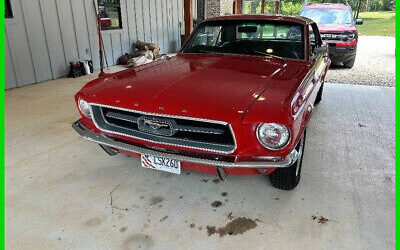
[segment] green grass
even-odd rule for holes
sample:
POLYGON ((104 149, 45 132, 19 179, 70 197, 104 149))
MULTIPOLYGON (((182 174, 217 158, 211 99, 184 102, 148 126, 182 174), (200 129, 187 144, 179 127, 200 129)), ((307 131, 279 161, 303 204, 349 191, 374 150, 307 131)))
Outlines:
POLYGON ((359 17, 364 20, 364 24, 357 27, 359 35, 374 36, 395 36, 395 12, 360 12, 359 17))

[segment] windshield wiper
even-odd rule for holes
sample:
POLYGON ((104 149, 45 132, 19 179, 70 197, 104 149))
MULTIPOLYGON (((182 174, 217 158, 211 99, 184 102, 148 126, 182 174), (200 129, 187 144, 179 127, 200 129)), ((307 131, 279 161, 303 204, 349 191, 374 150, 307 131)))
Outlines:
POLYGON ((198 52, 206 53, 213 54, 222 54, 224 53, 213 52, 215 51, 202 50, 198 50, 198 52))

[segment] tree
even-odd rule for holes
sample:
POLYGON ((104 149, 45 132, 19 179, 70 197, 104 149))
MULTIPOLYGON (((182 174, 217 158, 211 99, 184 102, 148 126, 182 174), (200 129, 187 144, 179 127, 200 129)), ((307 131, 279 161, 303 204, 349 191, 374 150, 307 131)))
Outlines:
MULTIPOLYGON (((358 19, 359 14, 361 6, 361 0, 358 0, 357 5, 357 9, 355 11, 355 19, 358 19)), ((367 0, 366 0, 367 2, 369 1, 367 0)))

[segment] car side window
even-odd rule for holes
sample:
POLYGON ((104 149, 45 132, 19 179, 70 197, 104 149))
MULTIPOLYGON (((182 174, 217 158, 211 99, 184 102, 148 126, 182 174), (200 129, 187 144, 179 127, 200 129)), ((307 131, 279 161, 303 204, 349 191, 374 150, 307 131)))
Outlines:
POLYGON ((194 46, 198 45, 209 46, 214 46, 218 43, 221 42, 221 32, 222 26, 203 26, 205 27, 201 27, 198 34, 193 42, 194 46))
POLYGON ((317 26, 315 23, 311 23, 311 28, 309 32, 310 54, 310 58, 313 60, 317 56, 316 49, 322 45, 322 40, 317 26))

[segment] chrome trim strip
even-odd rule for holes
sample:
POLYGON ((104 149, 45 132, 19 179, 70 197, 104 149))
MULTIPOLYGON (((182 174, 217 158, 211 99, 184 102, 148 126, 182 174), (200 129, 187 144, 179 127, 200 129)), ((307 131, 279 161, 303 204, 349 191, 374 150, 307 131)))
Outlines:
POLYGON ((138 121, 139 119, 135 117, 131 118, 133 117, 128 117, 127 115, 115 113, 116 112, 107 112, 107 115, 106 116, 110 118, 121 120, 133 123, 138 123, 138 121))
MULTIPOLYGON (((149 142, 178 147, 179 147, 202 150, 208 152, 218 153, 223 154, 229 154, 234 153, 237 147, 235 135, 230 124, 227 124, 232 134, 234 144, 232 150, 226 151, 216 150, 200 147, 190 146, 186 144, 178 144, 163 142, 159 140, 152 140, 134 136, 125 133, 121 133, 114 131, 108 130, 101 127, 96 121, 93 111, 93 106, 97 106, 94 104, 90 106, 90 111, 92 115, 92 120, 95 126, 101 131, 112 134, 123 136, 149 142)), ((130 131, 139 132, 137 131, 126 128, 121 127, 117 125, 111 124, 108 123, 104 116, 103 112, 100 112, 103 118, 104 122, 110 125, 111 126, 119 127, 123 129, 132 130, 130 131)), ((216 144, 212 143, 202 142, 202 144, 212 145, 217 146, 228 147, 230 146, 216 144)), ((175 138, 175 140, 190 143, 194 141, 182 140, 184 139, 175 138)), ((165 137, 155 135, 151 135, 154 137, 158 137, 162 139, 165 137)), ((125 110, 129 112, 128 108, 125 110)), ((99 108, 102 105, 98 105, 99 108)), ((111 106, 108 107, 112 108, 111 106)))
POLYGON ((199 164, 208 165, 220 168, 281 168, 288 167, 295 163, 298 158, 299 154, 295 149, 290 153, 281 161, 266 161, 244 162, 229 162, 205 159, 186 156, 169 153, 165 153, 132 145, 114 140, 103 135, 95 132, 89 129, 85 126, 78 120, 71 125, 77 133, 85 139, 93 142, 113 148, 135 153, 142 154, 147 154, 160 156, 169 158, 174 159, 185 162, 197 163, 199 164))

